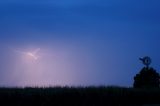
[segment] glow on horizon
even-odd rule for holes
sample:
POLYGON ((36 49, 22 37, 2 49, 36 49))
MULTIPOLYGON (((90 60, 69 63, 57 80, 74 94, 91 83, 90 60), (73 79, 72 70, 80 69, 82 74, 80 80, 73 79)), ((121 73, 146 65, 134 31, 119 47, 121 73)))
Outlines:
POLYGON ((56 50, 52 50, 48 48, 38 48, 32 49, 34 48, 28 50, 23 48, 24 49, 14 50, 14 56, 13 54, 14 59, 12 65, 11 63, 11 68, 12 70, 10 79, 12 79, 13 85, 11 86, 19 86, 23 87, 28 86, 62 86, 71 85, 74 81, 73 77, 72 77, 74 73, 73 73, 69 70, 73 70, 71 64, 73 64, 72 62, 68 60, 68 56, 70 56, 62 49, 59 51, 55 49, 56 50))

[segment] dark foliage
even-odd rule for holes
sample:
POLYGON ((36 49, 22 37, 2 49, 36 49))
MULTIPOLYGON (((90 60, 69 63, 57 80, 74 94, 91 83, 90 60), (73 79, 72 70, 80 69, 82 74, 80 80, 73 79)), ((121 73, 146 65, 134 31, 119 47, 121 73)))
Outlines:
POLYGON ((159 97, 160 99, 160 89, 138 89, 130 88, 110 87, 85 87, 87 88, 81 87, 75 88, 71 87, 67 87, 61 88, 62 87, 57 87, 55 88, 22 88, 24 89, 16 88, 0 88, 0 106, 142 106, 142 104, 160 104, 159 97))
POLYGON ((160 77, 159 73, 158 73, 152 68, 144 67, 140 72, 140 73, 135 76, 134 79, 134 87, 137 88, 159 88, 160 82, 160 77))

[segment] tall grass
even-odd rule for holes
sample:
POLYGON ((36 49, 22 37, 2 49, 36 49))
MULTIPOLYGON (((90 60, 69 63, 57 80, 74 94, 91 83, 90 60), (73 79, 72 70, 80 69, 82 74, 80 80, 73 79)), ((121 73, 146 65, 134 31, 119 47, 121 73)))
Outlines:
POLYGON ((114 106, 112 105, 119 106, 135 106, 145 104, 160 104, 160 89, 136 89, 132 88, 114 87, 104 87, 106 86, 97 87, 91 86, 93 87, 52 87, 44 88, 46 87, 38 88, 33 88, 29 87, 25 88, 0 88, 0 106, 10 105, 21 106, 32 106, 30 105, 39 106, 114 106))

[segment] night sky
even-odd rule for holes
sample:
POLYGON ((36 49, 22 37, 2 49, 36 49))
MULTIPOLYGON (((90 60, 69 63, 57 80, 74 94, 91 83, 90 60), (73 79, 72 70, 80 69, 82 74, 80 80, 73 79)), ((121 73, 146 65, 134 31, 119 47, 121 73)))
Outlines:
POLYGON ((142 69, 143 65, 138 59, 139 57, 148 56, 152 57, 152 62, 151 66, 155 68, 160 73, 160 0, 0 0, 0 86, 58 86, 88 86, 93 85, 97 86, 102 85, 132 86, 133 82, 133 77, 142 69))

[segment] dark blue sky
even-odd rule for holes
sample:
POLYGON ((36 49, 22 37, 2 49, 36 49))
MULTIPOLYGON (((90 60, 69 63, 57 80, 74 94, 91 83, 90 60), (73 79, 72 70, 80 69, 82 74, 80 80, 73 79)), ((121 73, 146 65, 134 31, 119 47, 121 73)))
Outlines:
POLYGON ((132 86, 133 81, 133 77, 143 66, 137 58, 149 55, 153 60, 152 65, 159 73, 160 67, 159 61, 160 57, 160 6, 160 0, 1 0, 0 3, 0 74, 0 86, 31 86, 35 85, 39 86, 60 85, 109 85, 132 86), (28 52, 33 52, 38 50, 38 53, 34 54, 38 57, 35 61, 28 52))

